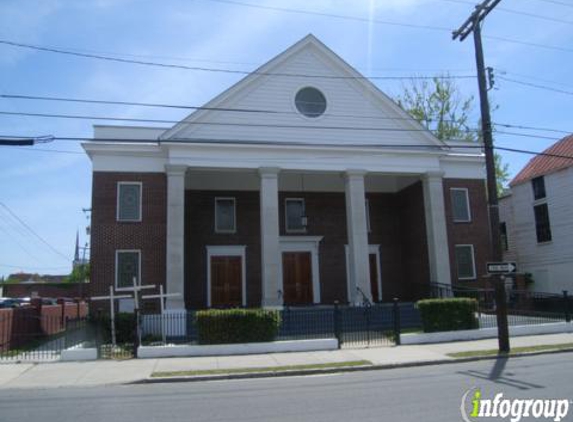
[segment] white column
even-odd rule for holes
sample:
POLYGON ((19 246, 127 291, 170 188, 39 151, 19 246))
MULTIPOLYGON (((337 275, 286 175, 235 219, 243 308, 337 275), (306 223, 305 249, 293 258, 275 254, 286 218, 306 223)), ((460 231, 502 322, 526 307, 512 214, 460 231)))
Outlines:
POLYGON ((282 297, 279 299, 279 290, 282 290, 282 283, 280 271, 280 260, 281 258, 279 240, 278 175, 280 169, 274 168, 259 168, 260 180, 260 215, 261 229, 262 299, 262 305, 265 307, 271 307, 282 306, 282 297))
POLYGON ((182 165, 171 165, 167 164, 165 168, 167 176, 167 232, 166 255, 166 289, 168 294, 180 293, 180 297, 175 297, 167 298, 166 308, 169 310, 185 310, 184 299, 184 211, 185 189, 185 174, 187 167, 182 165))
POLYGON ((370 283, 369 252, 366 215, 364 178, 365 172, 360 170, 348 170, 345 174, 345 192, 349 257, 348 262, 350 279, 346 281, 349 283, 351 296, 349 299, 350 303, 359 304, 363 302, 363 294, 372 302, 370 283), (359 288, 363 293, 358 292, 359 288))
POLYGON ((447 284, 451 284, 451 279, 448 240, 446 224, 443 183, 443 173, 439 172, 432 172, 426 174, 423 180, 423 188, 425 211, 425 217, 429 256, 430 280, 432 282, 447 284))

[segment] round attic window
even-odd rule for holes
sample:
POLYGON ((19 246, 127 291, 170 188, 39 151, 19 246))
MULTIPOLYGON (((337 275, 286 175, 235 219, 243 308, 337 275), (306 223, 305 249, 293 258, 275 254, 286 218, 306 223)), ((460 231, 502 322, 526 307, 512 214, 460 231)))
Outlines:
POLYGON ((315 118, 320 116, 326 111, 326 99, 322 92, 315 88, 311 87, 305 87, 298 91, 295 97, 295 104, 298 111, 305 116, 311 118, 315 118))

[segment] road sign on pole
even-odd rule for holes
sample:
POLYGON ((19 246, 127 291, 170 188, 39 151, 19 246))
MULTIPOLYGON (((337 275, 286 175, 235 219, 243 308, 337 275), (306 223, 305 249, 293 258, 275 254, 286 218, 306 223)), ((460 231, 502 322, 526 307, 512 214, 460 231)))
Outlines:
POLYGON ((515 262, 490 262, 486 264, 487 266, 487 272, 490 274, 512 274, 516 272, 517 266, 515 262))

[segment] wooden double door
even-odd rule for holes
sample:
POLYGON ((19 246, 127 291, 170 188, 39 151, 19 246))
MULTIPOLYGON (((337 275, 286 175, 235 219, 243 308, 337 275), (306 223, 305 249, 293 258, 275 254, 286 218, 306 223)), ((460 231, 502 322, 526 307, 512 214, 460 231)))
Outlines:
POLYGON ((312 266, 312 259, 311 252, 282 252, 282 259, 283 285, 283 300, 285 305, 305 305, 313 303, 312 266))
POLYGON ((239 256, 212 256, 210 262, 211 290, 211 307, 238 307, 243 305, 242 289, 242 258, 239 256))

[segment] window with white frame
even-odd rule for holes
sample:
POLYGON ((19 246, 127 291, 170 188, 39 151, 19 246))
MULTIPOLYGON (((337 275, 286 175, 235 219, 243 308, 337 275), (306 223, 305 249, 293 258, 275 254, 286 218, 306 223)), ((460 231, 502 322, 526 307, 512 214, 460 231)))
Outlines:
POLYGON ((455 255, 457 272, 457 276, 459 280, 470 280, 476 278, 475 262, 474 253, 474 249, 473 245, 455 245, 455 255))
POLYGON ((453 222, 471 222, 471 217, 468 190, 467 188, 451 188, 450 190, 452 209, 453 222))
POLYGON ((232 197, 228 197, 226 198, 215 198, 215 233, 236 233, 236 200, 232 197))
POLYGON ((141 252, 138 250, 116 250, 116 289, 133 289, 133 279, 136 278, 136 284, 141 284, 140 272, 141 260, 141 252))
POLYGON ((285 226, 286 232, 302 232, 306 231, 305 203, 303 198, 286 198, 285 201, 285 226))
POLYGON ((117 221, 126 222, 137 222, 141 221, 142 195, 142 182, 118 182, 117 189, 117 221))

